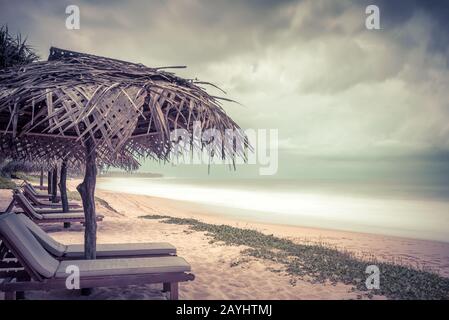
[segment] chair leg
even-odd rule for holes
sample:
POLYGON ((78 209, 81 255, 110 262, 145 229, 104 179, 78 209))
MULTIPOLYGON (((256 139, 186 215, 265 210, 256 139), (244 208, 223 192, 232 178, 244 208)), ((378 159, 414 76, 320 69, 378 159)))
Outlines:
POLYGON ((165 292, 169 292, 170 290, 170 283, 163 283, 163 290, 161 291, 165 292))
POLYGON ((5 292, 5 300, 16 300, 16 292, 14 291, 7 291, 9 292, 5 292))
POLYGON ((25 300, 25 292, 23 291, 17 291, 16 294, 16 300, 25 300))
POLYGON ((81 291, 81 295, 84 296, 90 296, 92 294, 93 290, 92 288, 83 288, 79 291, 81 291))
POLYGON ((179 298, 179 286, 178 282, 173 282, 171 283, 170 284, 170 300, 178 300, 179 298))

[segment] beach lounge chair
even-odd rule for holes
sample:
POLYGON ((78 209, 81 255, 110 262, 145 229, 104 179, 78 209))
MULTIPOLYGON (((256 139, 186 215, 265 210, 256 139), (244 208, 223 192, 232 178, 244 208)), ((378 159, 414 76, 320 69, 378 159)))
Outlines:
MULTIPOLYGON (((36 197, 40 199, 49 199, 49 200, 53 198, 53 195, 49 194, 45 194, 37 191, 32 185, 25 181, 24 180, 23 188, 27 187, 28 191, 34 195, 36 197)), ((58 203, 61 199, 60 198, 60 195, 58 194, 55 199, 58 203)))
POLYGON ((77 267, 80 275, 80 289, 87 288, 136 285, 163 283, 165 290, 169 290, 171 299, 178 299, 178 283, 193 280, 195 276, 190 272, 191 267, 183 258, 175 256, 115 259, 79 260, 69 260, 59 261, 51 256, 44 248, 27 227, 18 221, 19 217, 15 214, 7 213, 0 216, 0 239, 4 247, 17 259, 16 268, 12 269, 4 266, 9 263, 1 264, 0 276, 3 280, 0 284, 0 291, 5 292, 5 299, 15 299, 17 291, 22 292, 36 290, 67 289, 66 284, 68 267, 77 267))
POLYGON ((32 186, 34 190, 48 190, 48 186, 42 185, 43 186, 39 185, 32 185, 28 180, 24 179, 22 179, 23 183, 24 184, 28 184, 32 186))
MULTIPOLYGON (((17 189, 13 190, 13 199, 17 205, 24 207, 23 206, 25 205, 31 207, 36 213, 43 214, 64 213, 61 206, 53 208, 40 208, 33 205, 27 197, 25 197, 24 193, 19 190, 20 189, 17 189)), ((70 213, 84 213, 83 209, 79 208, 77 209, 72 209, 71 208, 70 213)))
MULTIPOLYGON (((72 211, 68 213, 64 213, 60 210, 45 210, 34 208, 25 196, 21 192, 20 190, 15 190, 11 204, 7 208, 6 212, 11 211, 13 207, 18 207, 31 219, 37 223, 73 223, 77 222, 84 223, 85 219, 83 211, 72 211)), ((103 221, 103 216, 101 215, 97 215, 97 221, 103 221)))
MULTIPOLYGON (((34 207, 44 209, 52 208, 61 209, 63 204, 59 203, 53 203, 48 201, 48 199, 44 200, 43 199, 43 198, 36 197, 34 193, 30 191, 30 187, 28 185, 24 185, 23 189, 23 193, 32 203, 34 207)), ((81 205, 80 205, 76 203, 69 203, 69 208, 81 208, 81 205)))
MULTIPOLYGON (((97 244, 97 249, 96 251, 97 259, 133 257, 162 256, 176 255, 176 248, 168 243, 165 242, 161 243, 139 243, 117 244, 97 244)), ((23 214, 17 214, 19 222, 26 226, 45 249, 49 253, 55 258, 59 260, 78 259, 84 259, 84 244, 65 245, 58 242, 50 236, 35 223, 23 214)))

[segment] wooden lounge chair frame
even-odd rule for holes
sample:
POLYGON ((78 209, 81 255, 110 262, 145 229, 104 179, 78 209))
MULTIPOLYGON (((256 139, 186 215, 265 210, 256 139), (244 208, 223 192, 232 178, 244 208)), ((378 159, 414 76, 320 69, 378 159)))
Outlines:
MULTIPOLYGON (((60 209, 62 208, 62 204, 60 203, 56 203, 48 202, 48 200, 40 200, 44 198, 40 198, 38 197, 32 192, 30 192, 30 189, 28 185, 23 186, 23 193, 32 203, 36 208, 44 209, 47 208, 51 209, 52 208, 60 209)), ((69 208, 81 208, 81 205, 80 205, 76 203, 69 203, 69 208)))
MULTIPOLYGON (((14 204, 18 203, 25 204, 31 208, 38 214, 47 214, 60 213, 64 213, 62 208, 61 206, 53 208, 40 208, 34 205, 30 199, 26 197, 22 191, 18 189, 14 189, 16 190, 13 190, 13 196, 14 204)), ((68 212, 65 213, 80 213, 84 212, 82 208, 78 208, 76 209, 72 209, 68 212)))
MULTIPOLYGON (((176 256, 176 248, 170 244, 165 242, 163 243, 139 243, 117 244, 97 244, 97 259, 131 258, 165 256, 176 256)), ((54 258, 61 261, 64 260, 76 260, 84 258, 84 246, 80 244, 64 245, 55 240, 34 222, 25 215, 21 214, 17 214, 17 221, 25 226, 41 244, 48 253, 54 258)))
MULTIPOLYGON (((39 290, 66 289, 66 278, 45 278, 36 271, 27 262, 16 245, 8 240, 3 234, 0 234, 0 247, 4 255, 11 254, 17 261, 9 262, 0 260, 0 279, 4 279, 0 284, 0 291, 5 292, 5 300, 16 300, 16 292, 39 290), (16 268, 12 270, 8 268, 16 268)), ((165 273, 127 274, 115 275, 93 276, 81 276, 80 289, 86 288, 105 287, 115 287, 159 283, 163 283, 163 291, 168 291, 170 295, 170 300, 177 300, 179 292, 179 282, 192 281, 195 277, 191 272, 168 272, 165 273)), ((149 258, 153 260, 158 258, 149 258)))
MULTIPOLYGON (((52 279, 46 279, 41 276, 26 264, 15 247, 0 236, 3 245, 9 249, 11 253, 17 260, 17 262, 11 263, 7 266, 11 268, 23 267, 23 270, 15 271, 0 271, 0 278, 5 279, 0 284, 0 291, 5 292, 5 300, 15 300, 17 292, 31 291, 35 290, 44 291, 55 289, 66 289, 66 278, 52 279)), ((80 289, 100 287, 114 287, 159 283, 163 283, 163 291, 169 292, 171 301, 179 299, 179 282, 191 281, 195 279, 194 274, 181 272, 166 274, 162 273, 156 274, 140 274, 97 276, 84 278, 80 283, 80 289)))
MULTIPOLYGON (((25 186, 27 186, 29 191, 34 194, 34 196, 40 199, 46 199, 51 201, 53 199, 53 195, 51 194, 43 194, 39 192, 29 183, 25 181, 24 182, 21 186, 25 188, 25 186)), ((55 199, 56 202, 60 202, 61 198, 60 199, 60 195, 57 195, 55 199)))
MULTIPOLYGON (((75 212, 63 213, 60 211, 50 211, 52 210, 45 211, 38 209, 37 211, 18 189, 14 193, 12 202, 5 211, 8 212, 12 210, 15 206, 19 206, 23 211, 29 218, 37 223, 73 223, 77 222, 84 223, 85 219, 84 215, 79 214, 79 217, 68 216, 71 215, 83 212, 75 212), (51 217, 52 214, 56 214, 60 217, 56 218, 51 217)), ((103 217, 101 214, 96 216, 97 221, 102 221, 103 217)))

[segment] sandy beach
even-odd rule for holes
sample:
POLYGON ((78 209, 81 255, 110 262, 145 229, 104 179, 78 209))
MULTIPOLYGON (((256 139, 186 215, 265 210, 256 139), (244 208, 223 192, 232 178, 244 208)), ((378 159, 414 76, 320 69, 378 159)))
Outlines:
MULTIPOLYGON (((242 255, 243 246, 234 246, 217 243, 210 243, 210 237, 203 232, 191 231, 187 225, 166 224, 156 220, 138 218, 144 215, 164 215, 183 218, 194 218, 207 223, 232 225, 237 227, 254 229, 264 233, 286 238, 298 243, 323 243, 329 246, 349 251, 361 258, 374 256, 378 260, 398 263, 415 267, 431 269, 443 276, 449 276, 449 243, 408 239, 367 234, 259 223, 231 220, 207 212, 200 206, 190 203, 140 195, 122 194, 97 189, 96 196, 107 202, 114 211, 97 202, 97 212, 105 215, 104 221, 98 224, 98 243, 137 242, 169 242, 177 247, 178 255, 185 258, 191 265, 196 278, 193 282, 181 283, 179 299, 366 299, 366 294, 342 283, 314 283, 291 275, 283 271, 277 272, 272 270, 282 270, 282 266, 274 262, 242 255)), ((159 285, 137 287, 96 289, 88 299, 164 299, 159 290, 159 285)), ((83 228, 77 224, 66 230, 58 225, 44 225, 44 229, 57 240, 63 243, 83 243, 83 228)), ((75 292, 63 292, 53 291, 48 293, 38 292, 27 292, 27 299, 86 299, 75 292)), ((11 197, 11 190, 0 190, 0 210, 6 207, 11 197)), ((73 191, 77 181, 69 182, 69 188, 73 191)), ((386 297, 373 295, 372 299, 383 299, 386 297)))

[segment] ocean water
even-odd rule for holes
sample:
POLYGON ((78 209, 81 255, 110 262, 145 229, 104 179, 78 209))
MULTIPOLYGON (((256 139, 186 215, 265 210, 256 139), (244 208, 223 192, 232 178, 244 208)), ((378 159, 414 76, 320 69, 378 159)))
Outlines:
POLYGON ((125 178, 100 178, 96 186, 101 189, 136 194, 147 195, 196 203, 210 208, 210 213, 253 221, 361 232, 449 242, 449 186, 442 184, 438 185, 414 184, 386 182, 353 182, 282 179, 221 179, 146 178, 125 178))

